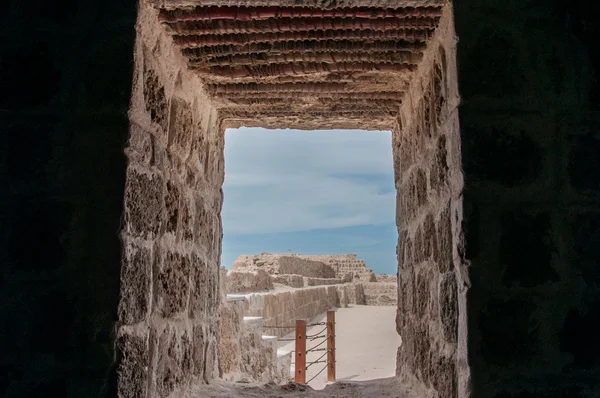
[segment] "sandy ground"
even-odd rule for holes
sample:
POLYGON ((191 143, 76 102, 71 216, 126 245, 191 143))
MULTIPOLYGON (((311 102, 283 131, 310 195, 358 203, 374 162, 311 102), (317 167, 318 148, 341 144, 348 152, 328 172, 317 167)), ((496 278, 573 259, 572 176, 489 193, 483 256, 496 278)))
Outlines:
MULTIPOLYGON (((336 371, 337 381, 360 381, 391 377, 395 375, 397 349, 402 341, 396 331, 395 324, 396 306, 383 307, 355 305, 348 308, 341 308, 336 310, 336 371)), ((326 364, 318 363, 309 367, 307 371, 307 380, 312 388, 317 390, 324 388, 327 384, 327 371, 317 374, 326 364)), ((319 359, 325 352, 312 352, 307 354, 307 363, 319 359)), ((278 348, 293 351, 294 342, 281 342, 278 348)), ((307 335, 315 334, 323 330, 324 326, 315 326, 307 330, 307 335)), ((327 316, 324 314, 314 319, 310 323, 325 321, 327 316)), ((316 345, 322 341, 307 342, 307 349, 316 345)), ((292 334, 282 338, 294 338, 292 334)), ((319 348, 326 347, 324 343, 319 348)))

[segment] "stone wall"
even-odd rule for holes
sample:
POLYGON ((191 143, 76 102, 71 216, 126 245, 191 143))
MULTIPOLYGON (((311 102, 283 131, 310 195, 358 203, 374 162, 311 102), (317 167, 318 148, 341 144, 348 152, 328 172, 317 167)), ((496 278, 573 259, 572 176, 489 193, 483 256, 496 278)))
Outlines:
POLYGON ((120 357, 118 394, 124 397, 167 397, 189 388, 191 383, 206 383, 218 376, 217 350, 219 337, 219 268, 222 233, 220 214, 222 200, 223 166, 223 136, 217 115, 205 96, 199 79, 188 70, 185 62, 157 21, 157 12, 141 3, 138 18, 132 100, 129 114, 131 123, 130 136, 126 152, 128 159, 125 187, 124 217, 122 236, 123 249, 119 311, 118 347, 120 357))
POLYGON ((321 286, 266 293, 257 293, 246 295, 246 302, 245 315, 250 316, 256 316, 263 317, 266 332, 272 335, 282 336, 293 331, 296 319, 304 319, 309 320, 333 307, 346 306, 350 304, 365 304, 362 284, 342 284, 344 285, 321 286), (266 326, 290 326, 292 329, 270 329, 266 326))
POLYGON ((331 267, 320 261, 316 261, 299 257, 298 255, 288 255, 263 253, 260 255, 241 255, 233 262, 233 270, 252 270, 259 269, 264 270, 270 274, 274 275, 281 274, 294 274, 307 277, 326 278, 336 278, 335 272, 331 267))
POLYGON ((472 396, 486 398, 545 397, 598 397, 600 393, 597 377, 600 373, 600 345, 596 336, 600 318, 600 274, 599 270, 600 224, 600 112, 599 4, 586 1, 530 2, 525 10, 519 1, 505 1, 486 4, 474 0, 456 1, 460 88, 464 103, 461 110, 465 179, 465 230, 472 285, 468 294, 469 357, 472 373, 472 396))
POLYGON ((392 283, 397 283, 397 276, 393 275, 381 274, 383 275, 377 274, 376 276, 376 280, 377 282, 392 283))
POLYGON ((362 284, 364 291, 366 305, 377 306, 396 306, 398 303, 398 286, 396 283, 374 282, 363 282, 362 284))
POLYGON ((125 0, 58 2, 6 0, 0 3, 0 299, 0 397, 115 397, 114 331, 117 314, 121 249, 118 233, 121 221, 126 162, 123 152, 129 129, 127 117, 132 81, 136 2, 125 0))
POLYGON ((225 289, 226 293, 242 293, 263 291, 273 289, 273 281, 272 276, 262 269, 259 269, 255 271, 229 271, 224 275, 225 281, 225 289))
POLYGON ((398 191, 396 223, 398 227, 398 304, 397 327, 403 342, 398 352, 397 373, 405 383, 421 390, 421 396, 437 396, 449 398, 467 395, 469 372, 466 361, 466 340, 465 299, 466 291, 465 266, 459 252, 462 215, 462 198, 463 180, 461 168, 461 147, 457 109, 459 102, 455 62, 456 46, 451 6, 446 6, 438 31, 431 39, 421 64, 402 105, 398 128, 392 133, 396 187, 398 191))
POLYGON ((356 254, 326 255, 279 254, 262 253, 259 255, 241 255, 234 262, 233 269, 252 268, 261 268, 272 274, 298 274, 309 277, 326 278, 343 278, 350 274, 355 278, 365 281, 375 281, 374 272, 366 267, 366 261, 356 259, 356 254))

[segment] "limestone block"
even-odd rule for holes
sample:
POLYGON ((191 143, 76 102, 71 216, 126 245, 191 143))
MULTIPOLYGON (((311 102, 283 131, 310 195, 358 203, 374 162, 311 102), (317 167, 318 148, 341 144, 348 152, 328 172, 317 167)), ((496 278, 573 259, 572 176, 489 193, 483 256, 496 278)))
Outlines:
POLYGON ((158 234, 161 223, 163 180, 162 176, 157 173, 142 173, 136 169, 129 167, 127 171, 125 190, 124 208, 125 218, 125 231, 134 236, 148 239, 152 239, 158 234))
MULTIPOLYGON (((143 87, 145 104, 147 110, 150 115, 151 121, 161 127, 164 132, 167 132, 168 113, 167 115, 168 105, 164 87, 156 73, 151 69, 145 66, 144 71, 144 79, 145 83, 143 87)), ((149 63, 148 59, 146 63, 149 63)))
POLYGON ((168 325, 161 330, 155 330, 153 334, 157 344, 156 390, 159 397, 168 397, 175 389, 183 386, 190 380, 192 372, 192 340, 185 329, 168 325))
POLYGON ((154 311, 158 312, 164 317, 169 318, 181 313, 186 309, 188 292, 190 286, 189 277, 191 271, 190 260, 187 256, 174 252, 168 251, 162 253, 162 259, 160 263, 157 267, 157 274, 154 311))
POLYGON ((239 293, 256 292, 273 289, 273 282, 269 274, 265 271, 261 269, 257 269, 256 271, 229 271, 226 275, 226 289, 227 293, 239 293))
POLYGON ((174 234, 177 228, 179 215, 180 205, 180 189, 175 183, 171 181, 167 181, 164 199, 165 209, 165 213, 164 211, 165 218, 164 222, 166 227, 166 231, 174 234))
POLYGON ((128 398, 132 398, 145 397, 147 388, 148 380, 149 351, 148 342, 146 337, 125 334, 119 337, 116 343, 116 348, 120 359, 118 367, 118 384, 117 389, 119 397, 128 398))
POLYGON ((454 344, 457 340, 458 330, 458 304, 456 276, 452 273, 450 274, 445 275, 440 284, 439 301, 440 301, 439 306, 440 316, 443 328, 444 336, 447 341, 454 344))
POLYGON ((152 254, 150 249, 138 247, 127 241, 122 253, 121 284, 121 296, 118 309, 119 321, 125 324, 133 324, 144 320, 149 309, 150 289, 150 271, 152 267, 152 254))
POLYGON ((281 274, 277 275, 271 275, 273 282, 297 288, 304 286, 304 278, 300 275, 294 275, 281 274))

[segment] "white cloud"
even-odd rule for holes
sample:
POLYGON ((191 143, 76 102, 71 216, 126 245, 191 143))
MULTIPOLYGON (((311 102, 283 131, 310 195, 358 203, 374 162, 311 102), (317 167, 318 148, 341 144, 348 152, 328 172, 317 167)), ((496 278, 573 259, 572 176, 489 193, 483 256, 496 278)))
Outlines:
POLYGON ((273 130, 243 128, 236 130, 227 130, 225 138, 225 175, 223 220, 225 233, 248 234, 300 231, 304 230, 388 223, 394 219, 395 210, 395 193, 393 189, 393 176, 390 132, 366 131, 319 131, 273 130))

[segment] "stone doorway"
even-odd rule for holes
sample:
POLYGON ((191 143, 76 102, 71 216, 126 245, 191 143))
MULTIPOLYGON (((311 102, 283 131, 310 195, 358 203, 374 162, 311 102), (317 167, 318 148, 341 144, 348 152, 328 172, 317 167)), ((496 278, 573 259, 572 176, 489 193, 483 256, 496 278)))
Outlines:
POLYGON ((430 393, 453 397, 465 388, 468 370, 465 357, 465 325, 458 321, 465 304, 463 261, 459 251, 462 214, 462 181, 453 23, 451 5, 434 1, 428 6, 398 2, 394 8, 293 8, 283 4, 218 8, 208 3, 199 8, 169 1, 158 6, 141 2, 138 19, 133 88, 123 231, 124 255, 119 336, 126 361, 121 363, 120 390, 164 396, 183 391, 194 383, 208 383, 218 377, 219 305, 219 268, 222 234, 221 223, 224 129, 237 126, 286 127, 306 129, 341 128, 391 129, 397 202, 399 297, 397 328, 404 342, 398 352, 397 373, 405 382, 427 386, 430 393), (139 370, 140 354, 149 360, 147 371, 139 370))

